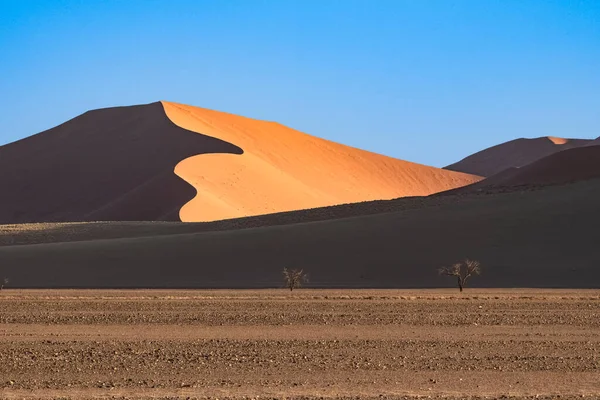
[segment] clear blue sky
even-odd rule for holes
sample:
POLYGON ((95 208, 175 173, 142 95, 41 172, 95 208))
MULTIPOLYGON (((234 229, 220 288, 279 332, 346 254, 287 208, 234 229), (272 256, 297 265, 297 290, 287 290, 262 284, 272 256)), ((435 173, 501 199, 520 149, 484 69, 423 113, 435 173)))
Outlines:
POLYGON ((170 100, 279 122, 317 136, 415 162, 443 166, 482 148, 518 137, 555 136, 600 137, 600 0, 579 1, 537 0, 389 0, 270 0, 54 1, 0 0, 0 145, 47 129, 90 109, 170 100))

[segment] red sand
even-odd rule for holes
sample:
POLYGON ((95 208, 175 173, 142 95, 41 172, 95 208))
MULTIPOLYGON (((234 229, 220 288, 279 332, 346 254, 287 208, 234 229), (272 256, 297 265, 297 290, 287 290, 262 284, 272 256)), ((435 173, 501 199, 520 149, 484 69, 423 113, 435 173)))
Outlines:
POLYGON ((180 216, 183 221, 208 221, 364 201, 426 195, 466 185, 478 181, 478 177, 457 173, 391 158, 314 137, 276 123, 257 120, 205 109, 167 102, 163 102, 167 116, 180 127, 222 140, 240 147, 244 152, 240 155, 201 155, 183 160, 175 169, 176 173, 195 187, 199 195, 181 209, 180 216))

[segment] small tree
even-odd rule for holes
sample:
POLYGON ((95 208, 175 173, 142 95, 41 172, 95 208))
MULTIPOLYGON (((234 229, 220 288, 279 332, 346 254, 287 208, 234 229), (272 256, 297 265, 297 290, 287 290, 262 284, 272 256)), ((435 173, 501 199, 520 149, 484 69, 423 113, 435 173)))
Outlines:
POLYGON ((449 267, 443 267, 438 270, 439 274, 444 275, 457 277, 458 286, 461 293, 466 285, 467 280, 474 275, 479 275, 481 272, 480 263, 479 261, 466 259, 462 262, 456 263, 449 267))
POLYGON ((302 269, 298 270, 299 269, 291 269, 283 268, 284 285, 292 291, 294 290, 292 289, 301 287, 302 283, 308 282, 308 275, 304 273, 302 269))
POLYGON ((4 286, 8 284, 9 280, 6 278, 2 278, 0 281, 0 289, 1 291, 4 287, 4 286))

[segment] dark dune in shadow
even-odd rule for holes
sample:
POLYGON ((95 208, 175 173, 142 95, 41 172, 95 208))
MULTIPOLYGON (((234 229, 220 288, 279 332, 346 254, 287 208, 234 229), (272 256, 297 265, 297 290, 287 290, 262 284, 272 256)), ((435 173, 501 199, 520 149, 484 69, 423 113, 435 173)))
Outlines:
POLYGON ((505 177, 498 177, 498 179, 490 179, 488 184, 508 186, 527 185, 542 185, 559 184, 584 180, 600 177, 600 146, 588 146, 584 147, 571 149, 556 153, 523 167, 511 170, 505 177))
MULTIPOLYGON (((282 267, 300 267, 310 272, 312 287, 396 287, 400 288, 453 286, 455 281, 436 274, 438 267, 469 257, 481 260, 484 273, 470 282, 472 287, 553 287, 600 288, 600 254, 597 250, 597 231, 600 224, 600 178, 567 185, 548 186, 533 191, 425 197, 419 202, 408 199, 385 203, 385 213, 365 215, 353 205, 335 207, 331 219, 325 219, 327 208, 312 211, 323 220, 311 222, 294 221, 293 213, 286 213, 288 224, 278 225, 277 219, 267 220, 258 228, 260 216, 244 220, 251 225, 240 224, 239 229, 233 229, 234 221, 206 224, 179 224, 182 228, 157 224, 154 237, 148 224, 144 226, 144 237, 138 237, 58 243, 9 245, 0 247, 0 264, 14 287, 145 287, 230 288, 279 287, 282 267), (342 211, 346 207, 358 212, 342 211)), ((73 229, 72 236, 77 237, 77 229, 86 229, 83 225, 73 229)))
POLYGON ((600 145, 600 137, 598 137, 588 144, 588 146, 599 145, 600 145))
POLYGON ((510 168, 521 167, 555 153, 569 149, 584 146, 589 144, 593 141, 585 139, 565 139, 559 138, 539 137, 541 138, 527 139, 523 138, 517 139, 488 148, 473 154, 456 163, 443 168, 449 170, 473 174, 486 177, 492 176, 510 168))
POLYGON ((243 154, 242 149, 224 141, 180 128, 168 119, 160 102, 144 105, 103 109, 87 112, 61 125, 22 140, 0 147, 0 185, 1 191, 0 223, 112 220, 179 220, 179 209, 197 193, 192 186, 174 174, 174 168, 182 160, 198 154, 215 153, 243 154))
POLYGON ((524 190, 542 187, 549 185, 557 185, 600 178, 600 146, 589 145, 587 146, 574 148, 555 153, 551 155, 519 168, 510 168, 474 184, 437 194, 441 195, 456 194, 474 192, 524 190))

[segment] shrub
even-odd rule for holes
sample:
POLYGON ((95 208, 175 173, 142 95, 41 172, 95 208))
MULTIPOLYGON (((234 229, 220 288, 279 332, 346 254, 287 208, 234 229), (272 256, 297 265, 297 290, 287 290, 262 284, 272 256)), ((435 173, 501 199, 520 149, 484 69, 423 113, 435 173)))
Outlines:
POLYGON ((453 276, 457 278, 458 286, 460 291, 462 292, 469 278, 474 275, 479 275, 481 272, 480 261, 466 259, 462 262, 456 263, 449 267, 443 267, 437 270, 441 276, 442 275, 453 276))
POLYGON ((291 269, 283 268, 283 275, 285 287, 289 288, 291 292, 295 288, 301 287, 302 283, 308 282, 308 275, 304 273, 302 269, 291 269))

